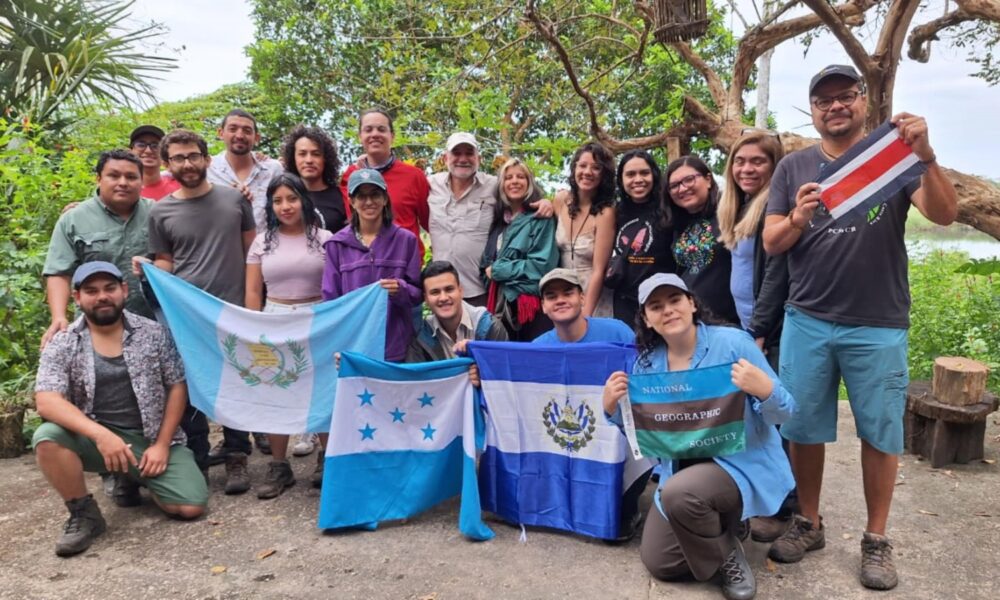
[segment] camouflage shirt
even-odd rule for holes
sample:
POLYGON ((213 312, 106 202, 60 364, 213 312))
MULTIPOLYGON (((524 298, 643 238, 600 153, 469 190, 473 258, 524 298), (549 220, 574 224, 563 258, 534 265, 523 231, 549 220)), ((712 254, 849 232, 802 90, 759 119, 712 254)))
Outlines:
MULTIPOLYGON (((152 443, 158 438, 170 386, 185 380, 183 365, 169 332, 156 322, 125 310, 123 316, 125 329, 123 339, 123 356, 141 416, 144 437, 152 443)), ((64 331, 57 334, 45 347, 42 353, 36 379, 35 392, 58 392, 92 419, 94 418, 95 365, 91 336, 84 317, 81 316, 64 331)), ((173 436, 173 443, 184 443, 187 438, 179 426, 173 436)))

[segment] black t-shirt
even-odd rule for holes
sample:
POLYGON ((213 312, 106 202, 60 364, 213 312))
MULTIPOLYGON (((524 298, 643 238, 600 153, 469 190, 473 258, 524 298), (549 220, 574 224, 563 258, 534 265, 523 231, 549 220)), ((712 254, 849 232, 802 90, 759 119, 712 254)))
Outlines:
MULTIPOLYGON (((860 224, 839 225, 821 205, 798 240, 787 252, 790 281, 788 303, 814 317, 842 324, 897 328, 908 328, 910 299, 907 274, 908 259, 904 241, 905 223, 912 193, 920 188, 919 179, 881 205, 869 211, 866 221, 860 224)), ((779 163, 771 180, 767 211, 768 215, 787 215, 794 205, 797 191, 803 184, 814 181, 827 162, 818 145, 787 156, 779 163)))
POLYGON ((333 185, 322 191, 310 191, 309 194, 316 208, 320 213, 324 220, 324 228, 331 232, 336 232, 343 228, 347 223, 347 218, 344 200, 339 186, 333 185))
POLYGON ((716 319, 736 325, 740 323, 731 291, 731 274, 732 258, 730 252, 718 239, 719 229, 717 219, 713 214, 712 218, 683 215, 678 220, 674 240, 673 250, 679 274, 692 292, 716 319))
POLYGON ((627 263, 622 281, 614 292, 614 296, 628 299, 637 302, 639 284, 655 273, 675 273, 676 265, 671 249, 672 232, 659 227, 655 203, 651 201, 642 203, 626 202, 617 218, 617 230, 613 253, 616 257, 625 254, 627 263))

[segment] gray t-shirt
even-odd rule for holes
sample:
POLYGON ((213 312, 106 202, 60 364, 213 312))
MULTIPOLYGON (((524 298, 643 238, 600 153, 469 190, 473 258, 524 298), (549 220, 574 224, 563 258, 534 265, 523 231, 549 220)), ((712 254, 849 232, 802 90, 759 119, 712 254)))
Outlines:
POLYGON ((242 232, 255 230, 253 208, 236 189, 215 185, 207 194, 193 199, 181 200, 171 195, 154 204, 149 217, 149 247, 151 252, 171 254, 174 262, 173 273, 188 282, 225 301, 240 306, 244 304, 246 254, 243 246, 242 232))
POLYGON ((95 379, 93 410, 95 418, 98 422, 123 429, 142 431, 143 427, 140 410, 123 355, 115 357, 106 357, 94 351, 95 379))
MULTIPOLYGON (((908 261, 904 241, 905 223, 912 193, 919 188, 919 179, 879 206, 869 211, 865 222, 848 225, 837 223, 821 205, 797 241, 787 253, 790 282, 788 304, 814 317, 841 324, 897 328, 908 328, 910 299, 907 274, 908 261)), ((816 180, 823 166, 829 162, 817 145, 788 155, 777 165, 771 182, 767 210, 767 215, 787 215, 794 206, 797 190, 804 184, 816 180)))

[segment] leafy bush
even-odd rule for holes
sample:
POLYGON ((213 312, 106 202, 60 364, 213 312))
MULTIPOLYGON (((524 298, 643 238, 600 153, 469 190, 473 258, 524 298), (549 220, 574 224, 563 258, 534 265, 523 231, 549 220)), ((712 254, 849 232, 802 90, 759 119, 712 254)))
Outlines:
POLYGON ((923 260, 911 262, 909 274, 912 300, 909 346, 910 379, 931 379, 934 358, 941 356, 965 356, 985 363, 990 367, 989 390, 1000 394, 1000 283, 1000 274, 976 275, 958 271, 977 272, 968 268, 965 254, 936 251, 927 255, 923 260))

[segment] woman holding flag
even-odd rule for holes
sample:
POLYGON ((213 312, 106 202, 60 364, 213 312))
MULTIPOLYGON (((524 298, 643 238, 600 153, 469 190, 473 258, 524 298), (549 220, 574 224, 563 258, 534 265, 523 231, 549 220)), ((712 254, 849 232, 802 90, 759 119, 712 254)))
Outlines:
MULTIPOLYGON (((248 250, 246 272, 245 308, 269 313, 289 313, 321 302, 320 286, 325 260, 323 246, 334 234, 320 228, 313 203, 303 182, 298 176, 286 172, 273 179, 266 191, 266 230, 258 235, 248 250)), ((275 498, 296 482, 287 458, 289 435, 269 434, 272 457, 264 483, 257 490, 258 499, 275 498)))
MULTIPOLYGON (((677 372, 731 364, 731 385, 745 393, 743 412, 745 448, 727 456, 664 460, 660 485, 645 523, 640 552, 642 561, 653 576, 666 580, 689 576, 704 582, 719 573, 726 599, 750 599, 756 594, 756 584, 738 536, 740 522, 753 516, 774 514, 795 483, 775 426, 793 414, 795 403, 748 334, 735 328, 705 324, 700 303, 679 276, 659 273, 649 278, 640 285, 641 323, 637 325, 636 344, 639 351, 633 374, 677 372)), ((629 389, 629 375, 621 371, 611 374, 604 388, 604 409, 618 423, 622 416, 619 402, 629 389)), ((696 377, 689 378, 685 386, 694 386, 696 377)))

